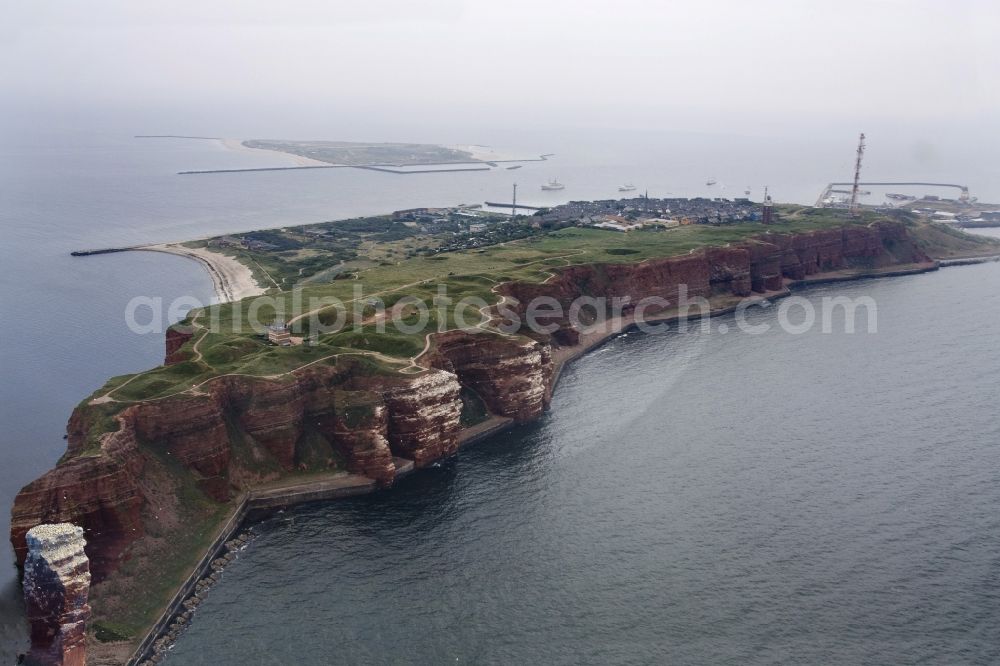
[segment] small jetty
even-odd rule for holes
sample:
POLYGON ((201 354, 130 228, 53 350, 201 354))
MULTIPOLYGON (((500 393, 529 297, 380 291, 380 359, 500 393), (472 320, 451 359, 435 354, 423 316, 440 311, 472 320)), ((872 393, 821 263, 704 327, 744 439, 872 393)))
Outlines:
POLYGON ((362 165, 341 164, 284 166, 272 167, 257 167, 222 169, 179 171, 177 175, 214 174, 260 172, 312 170, 321 169, 357 169, 404 175, 432 173, 448 173, 468 171, 489 171, 492 167, 484 166, 456 166, 456 168, 426 169, 414 169, 409 167, 462 165, 485 164, 481 162, 453 162, 451 163, 431 163, 412 165, 384 165, 380 164, 362 165))
MULTIPOLYGON (((352 168, 402 175, 440 173, 470 172, 473 171, 490 171, 491 167, 486 166, 478 167, 464 167, 452 168, 430 169, 419 169, 401 170, 405 167, 393 168, 378 166, 357 165, 352 168)), ((411 165, 414 166, 433 166, 437 163, 427 163, 429 164, 411 165)), ((450 164, 472 164, 470 163, 447 163, 450 164)))
POLYGON ((486 201, 485 205, 490 207, 507 208, 513 209, 513 208, 529 210, 542 210, 542 208, 528 205, 520 204, 515 205, 509 202, 505 203, 496 202, 492 202, 486 201))
POLYGON ((178 135, 164 134, 160 135, 150 134, 145 135, 134 135, 134 138, 141 139, 156 139, 160 138, 177 139, 187 139, 210 140, 224 140, 220 137, 199 136, 185 135, 178 135))
POLYGON ((349 165, 304 165, 290 166, 268 167, 258 167, 223 169, 199 170, 182 171, 176 173, 178 175, 185 175, 208 174, 257 172, 280 171, 292 171, 322 169, 345 168, 350 168, 349 165))
POLYGON ((76 257, 97 255, 121 252, 138 249, 141 246, 126 246, 128 247, 107 248, 91 249, 77 250, 70 252, 70 255, 76 257))

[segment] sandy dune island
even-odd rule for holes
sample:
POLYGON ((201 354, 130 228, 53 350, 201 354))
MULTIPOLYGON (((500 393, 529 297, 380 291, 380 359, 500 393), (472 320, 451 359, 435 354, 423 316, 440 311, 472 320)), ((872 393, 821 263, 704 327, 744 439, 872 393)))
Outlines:
POLYGON ((330 166, 331 163, 313 159, 291 153, 280 151, 249 147, 244 144, 242 139, 226 138, 220 140, 222 145, 228 149, 242 152, 265 153, 276 155, 280 155, 286 158, 290 158, 296 166, 330 166))

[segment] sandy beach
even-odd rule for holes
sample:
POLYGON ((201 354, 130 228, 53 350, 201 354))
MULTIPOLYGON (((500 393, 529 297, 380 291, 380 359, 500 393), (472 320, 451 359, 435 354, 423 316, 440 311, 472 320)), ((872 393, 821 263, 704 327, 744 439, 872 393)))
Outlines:
POLYGON ((222 145, 231 150, 246 152, 263 153, 267 153, 279 155, 292 159, 297 166, 330 166, 330 163, 280 151, 276 151, 258 148, 251 148, 244 145, 242 139, 225 138, 221 140, 222 145))
POLYGON ((508 161, 522 159, 512 155, 500 153, 490 146, 474 144, 463 144, 461 145, 450 145, 445 147, 470 153, 473 159, 486 162, 495 161, 508 161))
POLYGON ((236 301, 248 297, 263 294, 265 290, 256 281, 251 270, 237 260, 226 255, 203 248, 189 248, 179 244, 158 244, 135 249, 162 252, 188 257, 201 263, 210 274, 219 301, 223 303, 236 301))

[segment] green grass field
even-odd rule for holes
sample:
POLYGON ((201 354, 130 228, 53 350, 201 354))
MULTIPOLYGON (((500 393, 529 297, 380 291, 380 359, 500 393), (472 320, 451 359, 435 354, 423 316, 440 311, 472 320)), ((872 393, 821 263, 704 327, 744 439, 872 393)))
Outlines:
MULTIPOLYGON (((434 306, 441 285, 453 301, 466 298, 493 305, 498 298, 491 290, 504 281, 542 282, 556 270, 572 265, 629 263, 683 254, 697 248, 735 243, 763 233, 797 233, 876 220, 870 212, 858 221, 839 211, 782 205, 779 225, 742 224, 720 227, 697 225, 622 233, 575 226, 481 249, 413 256, 397 263, 360 259, 352 262, 352 278, 315 281, 306 276, 296 282, 290 266, 302 261, 301 253, 290 255, 235 252, 243 260, 298 285, 296 292, 274 289, 262 297, 191 312, 184 322, 194 333, 182 349, 188 360, 134 375, 115 377, 87 400, 100 399, 80 412, 87 421, 88 440, 80 456, 99 453, 100 436, 119 427, 114 415, 134 402, 162 399, 196 390, 203 384, 224 375, 246 375, 281 382, 293 381, 292 371, 311 364, 330 366, 350 362, 351 373, 372 374, 420 371, 410 361, 424 350, 428 333, 478 324, 480 317, 475 306, 465 311, 465 322, 458 322, 453 307, 442 317, 434 306), (330 306, 318 311, 315 324, 303 318, 292 327, 295 334, 307 336, 308 344, 280 348, 268 343, 256 321, 267 323, 329 304, 334 298, 344 304, 343 312, 330 306), (388 310, 399 309, 407 331, 390 326, 380 331, 379 310, 367 300, 378 297, 388 310), (341 323, 342 330, 327 332, 312 330, 318 323, 341 323), (427 304, 428 316, 422 321, 413 303, 427 304)), ((99 587, 91 601, 95 609, 94 626, 105 640, 140 635, 156 616, 224 522, 230 506, 212 502, 198 489, 196 476, 159 449, 140 443, 150 454, 146 476, 169 484, 169 495, 177 498, 172 526, 150 527, 150 553, 140 552, 126 562, 116 584, 99 587)), ((258 459, 236 425, 229 423, 234 458, 241 467, 268 479, 267 474, 308 478, 313 474, 329 474, 330 445, 307 424, 296 455, 303 466, 294 472, 280 471, 271 458, 258 459)), ((1000 246, 955 231, 912 222, 915 237, 925 250, 956 254, 976 250, 1000 252, 1000 246)), ((490 418, 483 400, 467 387, 462 389, 462 426, 471 426, 490 418)), ((371 408, 363 396, 344 393, 347 422, 369 418, 371 408)), ((311 275, 326 275, 339 260, 331 257, 311 275)))
MULTIPOLYGON (((171 396, 189 390, 219 375, 238 374, 280 379, 291 371, 311 363, 336 364, 340 356, 369 353, 368 361, 385 373, 397 371, 423 350, 427 333, 477 324, 481 319, 474 306, 462 310, 464 321, 456 321, 456 310, 449 307, 443 321, 434 303, 442 286, 453 303, 463 298, 492 305, 498 299, 491 290, 503 281, 542 282, 560 268, 578 264, 639 262, 652 258, 676 256, 698 248, 739 242, 762 233, 796 233, 851 224, 867 224, 879 217, 867 211, 861 219, 850 218, 845 211, 794 206, 780 206, 780 223, 767 226, 753 222, 726 226, 690 225, 672 229, 646 229, 625 233, 581 227, 571 227, 487 248, 415 256, 397 263, 369 262, 355 273, 356 278, 315 283, 303 278, 294 290, 271 290, 267 296, 193 312, 184 323, 195 322, 194 337, 185 347, 189 361, 111 380, 95 396, 110 395, 116 405, 171 396), (293 334, 305 337, 310 344, 278 348, 266 342, 259 322, 286 321, 313 310, 293 324, 293 334), (402 331, 390 325, 380 332, 376 309, 368 301, 374 298, 381 300, 390 313, 397 308, 407 329, 402 331), (428 317, 422 321, 411 304, 419 301, 427 307, 428 317), (341 329, 320 331, 319 325, 341 329), (396 364, 386 357, 401 359, 396 364)), ((962 250, 977 242, 959 231, 935 231, 925 242, 931 245, 943 243, 962 250)), ((270 267, 287 278, 289 272, 281 268, 280 251, 264 257, 236 252, 241 259, 270 267)))

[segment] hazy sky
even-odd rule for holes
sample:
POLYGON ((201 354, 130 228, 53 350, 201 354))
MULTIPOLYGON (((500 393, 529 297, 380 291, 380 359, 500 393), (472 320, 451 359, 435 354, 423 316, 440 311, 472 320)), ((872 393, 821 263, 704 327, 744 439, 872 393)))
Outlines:
POLYGON ((137 2, 133 0, 34 0, 6 4, 0 35, 0 90, 6 107, 77 109, 168 109, 209 116, 213 127, 224 114, 250 117, 255 113, 295 120, 339 113, 388 117, 405 112, 410 119, 502 118, 505 123, 625 126, 653 126, 666 122, 707 130, 715 123, 823 122, 829 119, 904 118, 911 122, 990 122, 1000 115, 1000 3, 988 0, 845 0, 823 3, 801 0, 640 1, 450 0, 273 0, 137 2))

